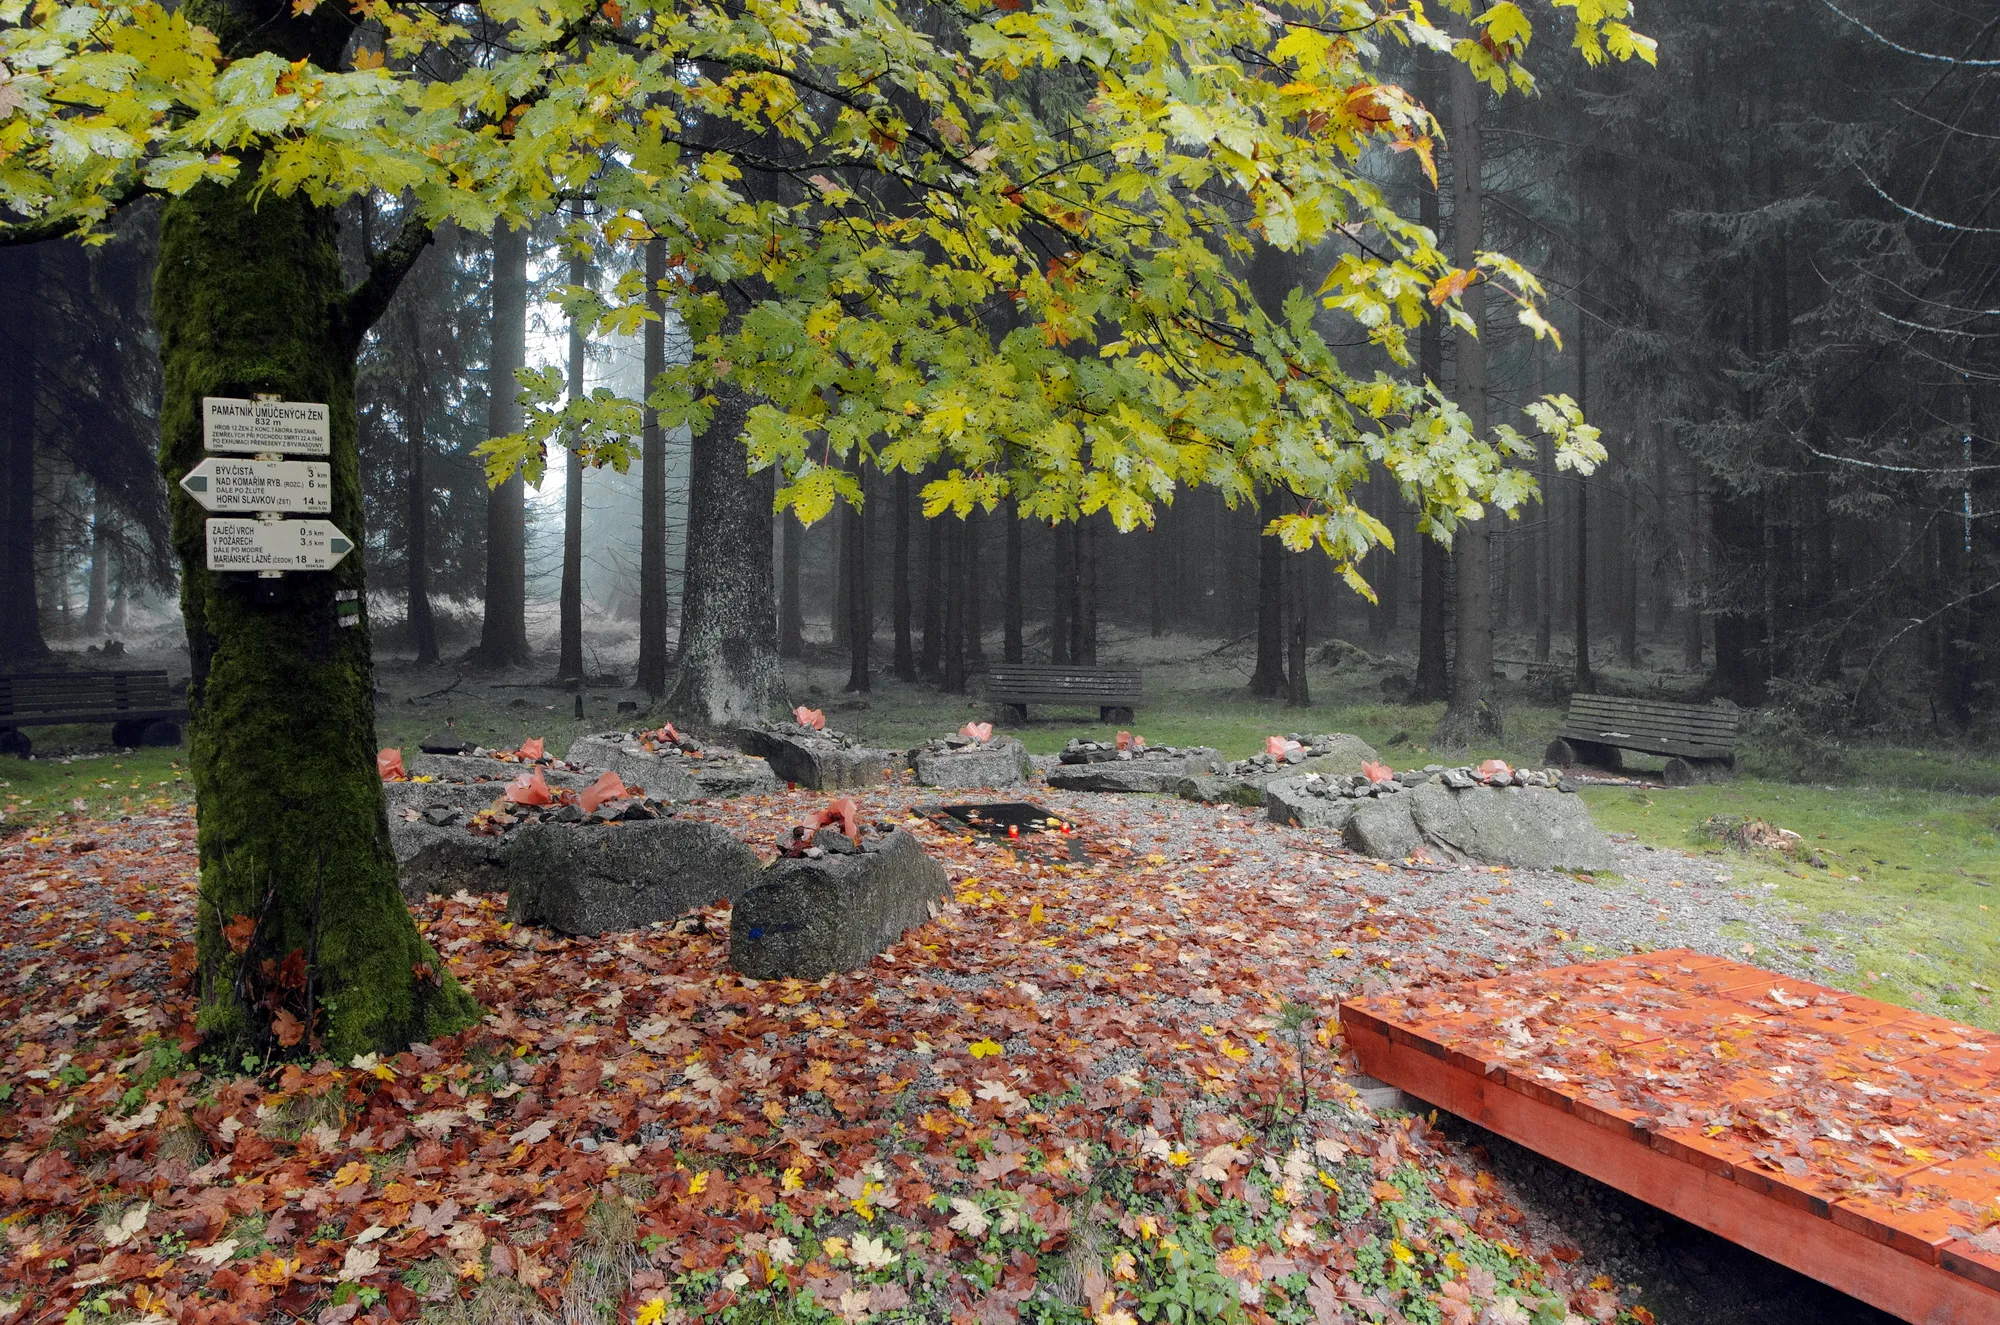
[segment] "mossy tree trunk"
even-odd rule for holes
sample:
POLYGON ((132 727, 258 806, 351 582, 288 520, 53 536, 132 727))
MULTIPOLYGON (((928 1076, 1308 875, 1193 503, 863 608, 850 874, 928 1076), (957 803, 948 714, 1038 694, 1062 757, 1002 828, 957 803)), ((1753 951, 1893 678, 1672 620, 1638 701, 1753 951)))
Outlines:
POLYGON ((201 982, 200 1027, 217 1043, 235 1048, 318 1047, 337 1057, 396 1048, 468 1025, 478 1010, 419 934, 399 894, 375 752, 369 625, 340 626, 335 592, 364 589, 362 510, 354 388, 355 304, 343 288, 331 211, 268 194, 253 205, 251 169, 231 188, 205 186, 163 209, 155 300, 164 369, 160 461, 172 498, 172 531, 194 672, 190 695, 191 770, 198 804, 201 883, 197 939, 201 982), (358 545, 332 572, 286 574, 269 602, 259 602, 258 580, 206 570, 203 511, 177 484, 203 456, 202 397, 259 394, 328 404, 331 417, 332 521, 358 545))

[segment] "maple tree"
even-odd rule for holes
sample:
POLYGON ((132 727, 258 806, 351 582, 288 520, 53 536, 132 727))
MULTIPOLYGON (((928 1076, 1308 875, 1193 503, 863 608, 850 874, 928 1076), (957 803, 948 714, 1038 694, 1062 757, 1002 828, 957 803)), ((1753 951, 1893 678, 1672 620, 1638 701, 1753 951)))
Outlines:
MULTIPOLYGON (((199 918, 207 1027, 224 1037, 268 1038, 252 1011, 278 984, 335 1052, 393 1048, 463 1023, 473 1007, 436 969, 398 899, 373 755, 369 628, 337 629, 336 594, 365 588, 361 554, 267 595, 205 569, 202 512, 174 484, 201 456, 200 398, 267 393, 331 406, 334 523, 360 530, 353 374, 356 350, 440 222, 506 233, 568 200, 591 199, 609 245, 657 242, 665 280, 632 271, 609 292, 568 291, 569 312, 616 334, 672 312, 692 335, 693 356, 648 384, 659 424, 691 423, 697 435, 691 582, 674 703, 709 723, 762 716, 779 690, 758 480, 732 461, 740 431, 751 467, 782 472, 776 500, 808 521, 859 495, 859 467, 934 468, 926 514, 995 507, 1058 521, 1101 510, 1129 530, 1185 483, 1213 484, 1235 500, 1282 487, 1299 499, 1271 528, 1290 548, 1321 547, 1364 589, 1353 562, 1387 532, 1351 492, 1377 466, 1419 503, 1434 534, 1529 498, 1531 441, 1506 424, 1478 432, 1432 382, 1348 372, 1311 325, 1317 301, 1404 364, 1409 330, 1435 314, 1471 330, 1459 300, 1490 285, 1541 335, 1535 278, 1497 252, 1454 267, 1429 231, 1396 213, 1359 163, 1376 147, 1431 159, 1437 121, 1385 73, 1385 48, 1414 45, 1449 53, 1495 89, 1530 87, 1527 15, 1510 0, 1483 6, 1455 42, 1418 8, 1323 0, 1280 14, 1257 5, 1101 0, 1082 6, 847 11, 797 0, 747 6, 562 0, 448 8, 359 0, 350 11, 314 0, 113 0, 87 5, 9 0, 0 10, 0 193, 8 242, 95 231, 120 205, 164 196, 156 301, 165 377, 161 444, 194 668, 192 750, 209 903, 199 918), (403 199, 403 224, 350 289, 335 251, 335 205, 368 191, 403 199), (1243 264, 1254 243, 1331 254, 1324 280, 1268 312, 1246 292, 1243 264), (234 950, 223 927, 254 916, 249 946, 234 950)), ((640 426, 638 406, 603 393, 566 401, 560 374, 521 372, 527 426, 487 445, 493 477, 540 477, 547 439, 560 433, 595 462, 621 462, 640 426)), ((1586 51, 1651 58, 1623 0, 1552 0, 1586 51)), ((1527 407, 1563 466, 1589 466, 1602 452, 1571 401, 1552 396, 1527 407)))

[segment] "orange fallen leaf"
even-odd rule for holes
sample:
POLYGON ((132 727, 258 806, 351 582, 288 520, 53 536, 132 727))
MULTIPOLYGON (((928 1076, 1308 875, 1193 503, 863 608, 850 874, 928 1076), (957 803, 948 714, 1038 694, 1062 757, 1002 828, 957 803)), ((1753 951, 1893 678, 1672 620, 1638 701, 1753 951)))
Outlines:
POLYGON ((530 773, 525 773, 513 779, 506 786, 505 799, 512 804, 535 806, 545 806, 553 803, 554 798, 546 784, 542 771, 538 767, 530 773))
POLYGON ((593 812, 607 801, 624 798, 630 793, 616 772, 607 770, 579 795, 578 805, 587 814, 593 812))
POLYGON ((408 780, 400 748, 384 748, 378 751, 377 760, 378 775, 385 781, 397 781, 408 780))

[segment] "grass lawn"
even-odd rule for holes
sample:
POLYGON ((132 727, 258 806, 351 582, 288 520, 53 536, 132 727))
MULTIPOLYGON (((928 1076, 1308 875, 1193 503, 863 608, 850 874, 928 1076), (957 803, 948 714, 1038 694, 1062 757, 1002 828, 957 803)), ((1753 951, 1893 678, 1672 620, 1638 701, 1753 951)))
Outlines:
POLYGON ((1992 992, 2000 987, 2000 804, 1992 798, 1890 786, 1805 786, 1747 778, 1726 783, 1683 789, 1645 790, 1598 787, 1583 789, 1597 823, 1608 831, 1633 833, 1641 842, 1731 857, 1747 891, 1802 907, 1815 945, 1842 969, 1827 980, 1865 994, 1979 1026, 2000 1029, 1992 992), (1699 833, 1704 820, 1723 815, 1755 817, 1803 835, 1799 849, 1790 854, 1723 847, 1699 833))
MULTIPOLYGON (((0 759, 0 826, 34 824, 62 812, 80 812, 102 819, 143 812, 190 798, 192 792, 186 780, 186 749, 178 747, 141 749, 126 753, 81 754, 71 758, 0 759)), ((78 747, 108 739, 108 733, 90 726, 32 729, 38 748, 78 747)))

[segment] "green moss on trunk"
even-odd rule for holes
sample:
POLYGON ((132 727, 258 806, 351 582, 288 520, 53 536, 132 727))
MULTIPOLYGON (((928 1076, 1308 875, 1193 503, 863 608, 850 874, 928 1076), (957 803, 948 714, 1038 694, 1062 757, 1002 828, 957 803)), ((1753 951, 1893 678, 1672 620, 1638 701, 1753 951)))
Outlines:
POLYGON ((337 324, 343 287, 332 214, 297 199, 261 198, 245 183, 227 189, 208 187, 166 205, 155 297, 164 368, 160 461, 173 499, 173 536, 182 571, 182 604, 193 659, 191 769, 199 809, 202 888, 198 935, 204 1031, 223 1043, 265 1043, 272 1014, 242 997, 278 987, 283 1005, 303 1014, 310 993, 325 1049, 338 1057, 399 1047, 468 1025, 479 1011, 418 933, 398 891, 382 789, 374 768, 375 737, 367 603, 358 628, 338 625, 334 593, 365 587, 352 356, 337 324), (178 489, 178 479, 202 457, 201 398, 261 393, 330 405, 334 523, 358 545, 332 573, 286 575, 277 604, 259 605, 246 578, 212 574, 205 568, 204 511, 178 489), (240 915, 257 923, 247 956, 234 954, 223 928, 240 915), (287 983, 284 963, 290 955, 311 986, 287 983))

